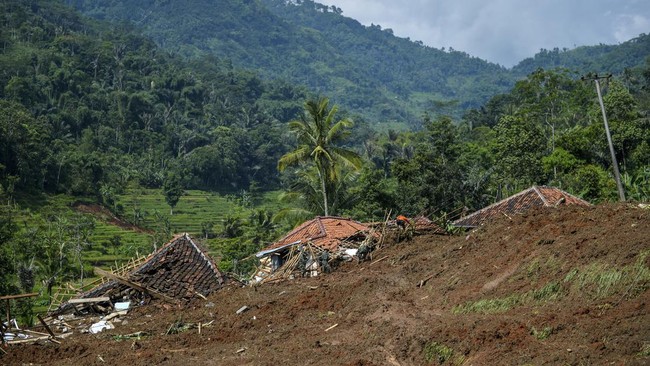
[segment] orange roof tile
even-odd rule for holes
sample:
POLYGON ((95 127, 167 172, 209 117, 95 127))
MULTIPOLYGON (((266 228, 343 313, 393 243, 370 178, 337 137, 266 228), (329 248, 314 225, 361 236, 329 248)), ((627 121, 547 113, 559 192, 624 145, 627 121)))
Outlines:
POLYGON ((360 232, 369 230, 369 227, 356 221, 346 218, 329 216, 325 217, 319 216, 312 220, 304 222, 281 239, 267 247, 263 251, 275 249, 297 242, 305 243, 310 242, 317 246, 330 251, 336 250, 342 241, 360 232))
POLYGON ((583 200, 557 188, 544 186, 533 186, 528 189, 491 205, 464 217, 453 222, 454 226, 461 227, 475 227, 496 216, 500 216, 504 213, 509 215, 523 212, 532 207, 554 207, 560 205, 575 205, 590 206, 591 204, 583 200))

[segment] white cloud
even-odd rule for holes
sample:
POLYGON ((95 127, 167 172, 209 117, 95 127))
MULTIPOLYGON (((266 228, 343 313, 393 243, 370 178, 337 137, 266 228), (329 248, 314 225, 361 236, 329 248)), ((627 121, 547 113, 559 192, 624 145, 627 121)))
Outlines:
POLYGON ((326 4, 335 5, 343 10, 343 15, 356 19, 365 25, 378 24, 385 28, 391 28, 396 36, 420 40, 430 46, 438 48, 449 47, 506 66, 512 66, 526 57, 531 57, 542 48, 572 48, 583 45, 612 44, 628 40, 650 30, 650 1, 644 0, 432 0, 321 0, 326 4))

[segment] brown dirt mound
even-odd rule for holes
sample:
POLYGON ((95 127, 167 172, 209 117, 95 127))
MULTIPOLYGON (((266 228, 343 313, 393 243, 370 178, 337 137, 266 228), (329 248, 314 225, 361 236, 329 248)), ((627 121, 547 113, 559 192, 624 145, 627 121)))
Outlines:
POLYGON ((103 221, 126 230, 130 230, 145 233, 152 233, 152 231, 144 229, 138 226, 134 225, 119 218, 114 215, 111 211, 104 207, 100 205, 96 204, 85 203, 77 201, 71 206, 76 210, 83 213, 90 214, 103 221))
POLYGON ((650 279, 650 211, 623 204, 583 208, 571 207, 539 209, 511 219, 506 218, 462 236, 417 236, 410 242, 390 243, 374 254, 375 260, 388 257, 378 262, 346 263, 328 275, 243 288, 224 288, 208 298, 175 309, 161 303, 135 308, 116 329, 95 335, 77 334, 63 340, 61 346, 50 343, 11 346, 0 360, 4 364, 93 365, 205 364, 210 365, 426 365, 438 364, 493 365, 602 365, 641 365, 650 363, 650 316, 648 310, 650 279), (215 321, 209 326, 166 336, 169 326, 180 319, 188 323, 215 321), (144 331, 150 335, 137 340, 116 340, 116 335, 144 331), (234 313, 245 304, 251 309, 239 315, 234 313))

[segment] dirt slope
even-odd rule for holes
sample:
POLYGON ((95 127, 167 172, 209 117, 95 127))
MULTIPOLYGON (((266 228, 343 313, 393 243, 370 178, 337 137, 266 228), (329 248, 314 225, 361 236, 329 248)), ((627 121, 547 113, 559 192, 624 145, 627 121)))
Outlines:
POLYGON ((181 309, 157 303, 135 309, 113 330, 95 335, 76 334, 57 345, 49 343, 12 346, 0 360, 4 364, 93 365, 191 365, 424 365, 447 364, 482 365, 642 365, 650 363, 650 290, 650 211, 631 205, 606 205, 590 208, 539 209, 522 216, 508 217, 463 236, 418 235, 410 242, 396 243, 390 240, 368 263, 346 263, 328 275, 269 284, 253 288, 225 288, 206 300, 197 300, 181 309), (215 321, 209 326, 165 336, 171 324, 180 319, 193 324, 215 321), (115 336, 144 331, 150 335, 139 339, 117 340, 115 336), (238 316, 235 312, 244 305, 251 308, 238 316))

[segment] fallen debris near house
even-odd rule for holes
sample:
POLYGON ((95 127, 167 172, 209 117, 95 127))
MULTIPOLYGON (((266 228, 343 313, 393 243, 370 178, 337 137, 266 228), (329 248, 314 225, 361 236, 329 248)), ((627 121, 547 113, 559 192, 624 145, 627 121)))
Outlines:
POLYGON ((519 214, 524 212, 534 207, 554 207, 570 205, 575 205, 587 207, 592 206, 589 202, 583 200, 557 188, 545 186, 532 186, 532 187, 461 218, 453 222, 454 227, 471 228, 477 227, 492 219, 500 216, 504 216, 512 220, 512 215, 519 214))
MULTIPOLYGON (((174 304, 198 296, 205 299, 205 296, 221 288, 225 282, 225 278, 219 271, 215 263, 186 233, 176 237, 157 251, 142 261, 133 266, 127 271, 108 271, 98 268, 94 269, 96 273, 108 280, 98 286, 76 296, 63 303, 56 309, 50 312, 51 317, 72 312, 79 315, 88 314, 109 314, 113 309, 113 304, 123 304, 128 303, 127 308, 134 304, 144 304, 150 297, 174 304), (110 306, 97 306, 100 304, 109 304, 110 306)), ((116 312, 122 309, 115 307, 116 312)))
POLYGON ((284 237, 256 254, 256 258, 260 258, 260 264, 252 279, 251 283, 265 283, 289 278, 302 277, 313 277, 325 272, 329 272, 338 262, 352 260, 353 255, 366 257, 381 241, 382 236, 376 228, 371 228, 354 220, 338 217, 317 217, 314 219, 303 223, 284 237))

